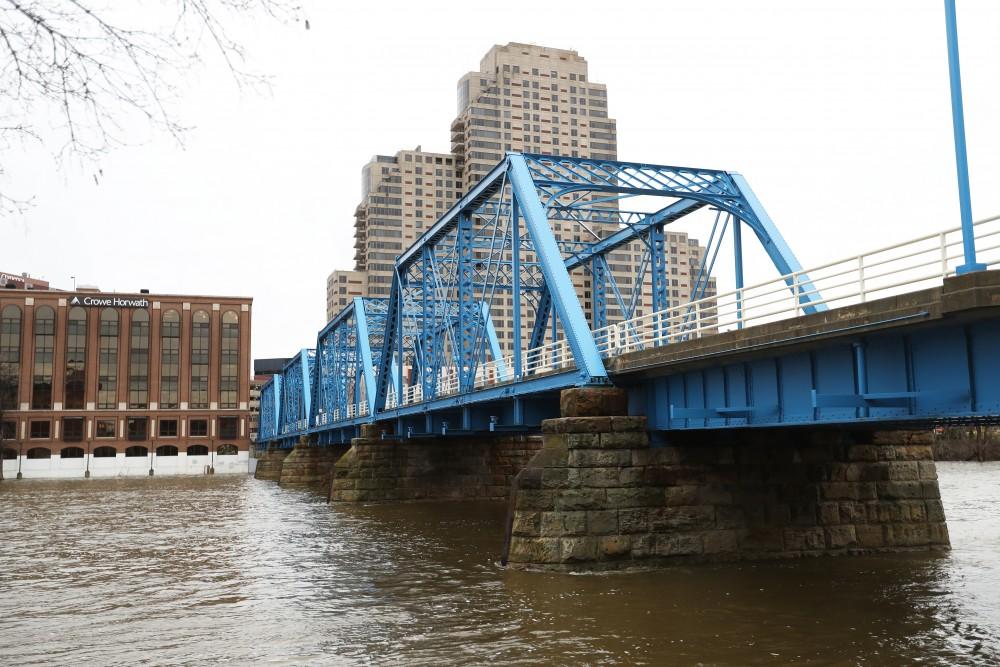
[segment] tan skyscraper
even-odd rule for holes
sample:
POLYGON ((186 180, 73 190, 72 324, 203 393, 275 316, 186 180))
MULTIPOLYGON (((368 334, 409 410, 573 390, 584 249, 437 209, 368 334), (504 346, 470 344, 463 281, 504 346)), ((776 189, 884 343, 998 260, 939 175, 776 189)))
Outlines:
MULTIPOLYGON (((462 76, 458 85, 458 113, 451 125, 451 154, 402 151, 394 156, 376 156, 363 170, 363 199, 355 214, 355 271, 334 271, 328 279, 327 314, 330 319, 355 296, 388 296, 393 259, 468 189, 484 177, 509 151, 612 160, 617 159, 617 122, 608 116, 607 86, 590 80, 587 61, 574 51, 517 43, 493 46, 480 62, 480 70, 462 76)), ((666 240, 673 254, 669 263, 671 303, 688 301, 703 249, 683 233, 668 233, 666 240)), ((631 285, 633 273, 642 256, 642 247, 636 243, 612 253, 608 259, 615 279, 624 287, 631 285)), ((588 273, 579 270, 573 277, 586 312, 591 310, 591 281, 588 273)), ((510 312, 493 313, 501 341, 510 343, 510 312)), ((559 240, 581 232, 574 224, 553 221, 553 228, 559 240)), ((635 316, 650 312, 652 296, 646 288, 635 316)), ((622 319, 621 309, 609 298, 608 317, 611 322, 622 319)))
POLYGON ((327 283, 327 320, 333 319, 355 296, 387 297, 390 291, 394 261, 425 229, 433 224, 461 194, 462 188, 454 156, 446 153, 424 152, 419 146, 415 149, 399 151, 393 156, 377 155, 362 169, 362 199, 355 211, 355 267, 354 271, 336 270, 329 275, 327 283))

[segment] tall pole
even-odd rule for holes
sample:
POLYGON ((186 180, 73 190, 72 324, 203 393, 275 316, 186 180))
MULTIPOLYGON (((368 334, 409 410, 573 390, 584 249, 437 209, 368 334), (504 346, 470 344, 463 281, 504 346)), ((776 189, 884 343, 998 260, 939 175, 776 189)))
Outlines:
POLYGON ((955 0, 945 0, 946 26, 955 148, 964 254, 965 263, 957 267, 957 274, 986 270, 985 264, 977 263, 974 233, 972 222, 971 205, 961 82, 955 0))

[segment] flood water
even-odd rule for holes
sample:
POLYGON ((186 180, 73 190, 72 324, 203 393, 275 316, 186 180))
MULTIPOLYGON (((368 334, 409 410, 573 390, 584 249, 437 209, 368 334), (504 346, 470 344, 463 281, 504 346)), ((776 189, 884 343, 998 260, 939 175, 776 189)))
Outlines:
POLYGON ((321 497, 242 477, 0 482, 0 665, 252 665, 450 664, 863 665, 994 665, 1000 663, 1000 464, 942 463, 938 470, 953 543, 951 552, 687 567, 643 573, 579 576, 508 572, 495 563, 502 543, 503 504, 448 503, 388 506, 327 505, 321 497))

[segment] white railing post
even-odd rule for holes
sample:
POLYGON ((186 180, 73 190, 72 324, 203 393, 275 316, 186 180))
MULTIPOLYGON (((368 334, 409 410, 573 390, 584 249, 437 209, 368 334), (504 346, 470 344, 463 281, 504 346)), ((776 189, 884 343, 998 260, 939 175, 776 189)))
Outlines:
POLYGON ((946 231, 939 234, 940 244, 941 272, 941 278, 947 277, 948 273, 947 258, 947 252, 946 231))
POLYGON ((858 255, 858 262, 859 286, 859 291, 861 302, 865 303, 866 299, 865 276, 864 255, 858 255))

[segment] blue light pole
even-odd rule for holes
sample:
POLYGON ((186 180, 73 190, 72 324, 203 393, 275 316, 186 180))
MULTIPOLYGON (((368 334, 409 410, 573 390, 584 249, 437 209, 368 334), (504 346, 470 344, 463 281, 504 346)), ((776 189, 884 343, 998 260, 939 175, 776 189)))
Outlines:
POLYGON ((964 255, 965 263, 957 267, 956 271, 958 275, 987 269, 985 265, 976 261, 975 241, 972 220, 963 106, 958 44, 955 0, 945 0, 946 25, 954 135, 964 255))

